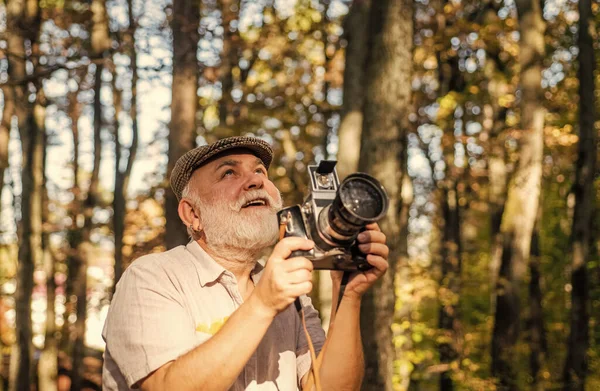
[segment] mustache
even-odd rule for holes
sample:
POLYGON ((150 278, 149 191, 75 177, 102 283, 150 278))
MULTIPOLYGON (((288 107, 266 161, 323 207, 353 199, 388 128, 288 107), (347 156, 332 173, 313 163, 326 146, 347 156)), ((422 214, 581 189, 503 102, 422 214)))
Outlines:
POLYGON ((231 205, 231 209, 235 211, 240 211, 244 205, 251 201, 258 199, 262 199, 266 201, 268 207, 277 213, 282 207, 282 202, 281 197, 274 199, 266 190, 262 189, 254 189, 243 193, 241 197, 231 205))

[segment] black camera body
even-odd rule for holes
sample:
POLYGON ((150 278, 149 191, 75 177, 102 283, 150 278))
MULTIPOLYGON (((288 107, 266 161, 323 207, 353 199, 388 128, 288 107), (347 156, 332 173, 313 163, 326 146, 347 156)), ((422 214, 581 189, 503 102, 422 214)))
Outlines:
POLYGON ((312 240, 316 244, 311 251, 295 251, 289 257, 302 256, 312 261, 316 270, 366 271, 372 267, 367 261, 365 255, 359 250, 356 238, 366 225, 379 220, 386 214, 389 202, 385 189, 377 180, 368 174, 360 173, 351 174, 340 184, 335 167, 337 162, 324 160, 318 165, 308 165, 310 180, 310 192, 303 204, 285 208, 278 212, 280 227, 285 230, 283 237, 300 237, 312 240))

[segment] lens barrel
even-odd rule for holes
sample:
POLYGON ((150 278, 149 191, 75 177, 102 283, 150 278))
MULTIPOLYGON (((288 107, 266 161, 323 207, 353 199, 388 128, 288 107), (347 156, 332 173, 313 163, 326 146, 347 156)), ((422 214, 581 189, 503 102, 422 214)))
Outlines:
POLYGON ((356 173, 348 176, 340 185, 333 203, 323 210, 319 218, 319 228, 334 241, 340 244, 353 240, 358 233, 365 225, 379 220, 386 214, 389 204, 389 200, 384 188, 376 178, 364 173, 356 173))

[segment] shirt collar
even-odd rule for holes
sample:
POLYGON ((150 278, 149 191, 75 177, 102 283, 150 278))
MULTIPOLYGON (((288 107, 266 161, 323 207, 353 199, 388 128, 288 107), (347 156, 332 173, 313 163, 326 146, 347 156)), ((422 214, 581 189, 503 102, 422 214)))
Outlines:
MULTIPOLYGON (((218 280, 224 273, 230 274, 232 278, 234 278, 233 274, 219 264, 194 240, 190 240, 190 242, 186 245, 186 249, 192 254, 201 286, 203 287, 218 280)), ((264 267, 261 263, 257 262, 251 273, 251 277, 256 283, 261 276, 264 267)))
POLYGON ((186 245, 187 252, 188 250, 194 258, 198 276, 201 286, 203 287, 207 284, 217 281, 224 272, 227 270, 220 265, 208 254, 204 250, 196 241, 192 240, 186 245))

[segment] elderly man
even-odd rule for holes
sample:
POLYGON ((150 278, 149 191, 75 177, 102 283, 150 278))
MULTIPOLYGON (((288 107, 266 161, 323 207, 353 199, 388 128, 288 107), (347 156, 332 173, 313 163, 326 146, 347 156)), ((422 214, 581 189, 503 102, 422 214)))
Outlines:
MULTIPOLYGON (((289 256, 295 250, 310 250, 314 244, 302 238, 284 238, 276 244, 264 267, 257 261, 266 248, 276 243, 278 238, 277 212, 282 206, 280 193, 266 175, 273 156, 270 146, 259 138, 233 137, 194 149, 180 158, 171 174, 171 185, 179 200, 178 212, 192 239, 188 244, 163 253, 147 255, 135 261, 126 271, 118 284, 107 318, 103 333, 106 345, 103 373, 104 390, 127 390, 131 388, 146 390, 298 390, 305 385, 311 363, 311 358, 300 317, 292 303, 300 297, 306 317, 307 330, 318 354, 326 340, 317 313, 306 296, 313 288, 311 280, 313 265, 307 258, 289 256)), ((373 268, 366 272, 354 273, 349 280, 335 318, 335 324, 323 350, 320 375, 323 388, 329 390, 360 389, 364 368, 359 323, 361 296, 387 269, 388 248, 377 224, 372 224, 357 237, 361 248, 373 268)), ((332 272, 335 298, 339 292, 341 276, 339 272, 332 272)))

